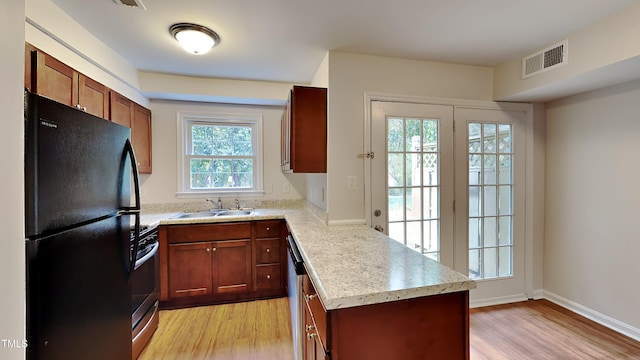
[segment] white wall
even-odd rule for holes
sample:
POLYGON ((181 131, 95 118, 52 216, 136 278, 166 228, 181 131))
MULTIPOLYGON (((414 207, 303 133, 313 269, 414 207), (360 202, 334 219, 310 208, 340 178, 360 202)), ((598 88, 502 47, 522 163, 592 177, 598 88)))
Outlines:
MULTIPOLYGON (((508 101, 545 101, 600 88, 640 78, 640 44, 637 40, 640 29, 640 24, 637 20, 640 16, 640 3, 635 2, 621 11, 545 45, 549 46, 568 38, 568 64, 523 80, 521 70, 521 57, 514 59, 495 68, 495 76, 494 99, 508 101)), ((528 53, 521 56, 532 55, 528 53)))
POLYGON ((469 66, 334 52, 330 52, 329 59, 328 160, 327 201, 329 223, 365 223, 364 204, 365 195, 364 182, 364 159, 360 159, 355 156, 368 150, 364 148, 364 93, 368 92, 472 100, 492 100, 493 69, 485 67, 469 66), (347 176, 356 176, 358 185, 356 191, 348 190, 347 176))
POLYGON ((99 82, 144 106, 148 105, 148 100, 138 89, 137 69, 96 38, 49 0, 26 0, 26 24, 22 16, 25 32, 24 40, 89 77, 99 82))
POLYGON ((12 348, 3 340, 22 341, 25 337, 25 271, 24 238, 24 206, 23 107, 24 20, 25 8, 25 0, 7 0, 0 3, 0 22, 3 30, 0 34, 0 44, 2 44, 2 55, 0 59, 0 100, 2 111, 2 131, 0 131, 0 153, 5 154, 0 159, 0 166, 3 174, 0 178, 0 196, 2 203, 0 210, 0 226, 2 233, 0 240, 0 358, 10 360, 24 358, 24 348, 12 348))
POLYGON ((625 323, 629 333, 640 339, 640 288, 639 284, 640 270, 638 259, 640 252, 640 237, 637 224, 640 220, 640 122, 637 117, 640 112, 640 80, 547 103, 546 177, 544 266, 544 286, 546 295, 575 310, 581 310, 605 323, 612 323, 625 330, 625 323))
MULTIPOLYGON (((305 197, 309 203, 314 205, 319 209, 322 214, 321 219, 326 221, 327 201, 326 189, 327 187, 327 173, 323 174, 306 174, 306 179, 307 185, 305 197)), ((311 82, 311 86, 323 87, 328 88, 328 94, 331 90, 329 87, 329 55, 328 51, 316 72, 311 82)), ((331 104, 327 103, 327 108, 329 108, 331 104)), ((327 100, 329 102, 329 95, 327 100)))
POLYGON ((280 121, 284 108, 280 106, 260 106, 204 103, 158 100, 152 100, 149 106, 152 112, 153 148, 153 173, 149 175, 141 175, 142 188, 141 203, 150 204, 204 201, 205 196, 200 199, 180 199, 176 197, 177 185, 177 127, 178 111, 205 113, 248 114, 261 114, 263 118, 263 144, 264 184, 266 189, 270 184, 274 192, 255 199, 264 200, 291 199, 300 199, 304 197, 305 189, 305 177, 297 174, 285 175, 280 171, 280 121), (286 183, 290 189, 288 193, 283 192, 283 187, 286 183))

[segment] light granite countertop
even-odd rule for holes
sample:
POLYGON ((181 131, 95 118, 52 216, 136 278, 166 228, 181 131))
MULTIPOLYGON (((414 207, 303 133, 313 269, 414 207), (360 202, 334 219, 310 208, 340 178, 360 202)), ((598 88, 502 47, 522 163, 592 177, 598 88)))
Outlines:
POLYGON ((181 213, 142 214, 141 223, 147 225, 191 224, 274 219, 285 219, 298 245, 309 275, 326 309, 331 310, 469 290, 476 287, 475 282, 467 277, 420 254, 391 239, 387 236, 363 225, 326 225, 306 209, 258 209, 248 216, 231 217, 175 218, 181 213))

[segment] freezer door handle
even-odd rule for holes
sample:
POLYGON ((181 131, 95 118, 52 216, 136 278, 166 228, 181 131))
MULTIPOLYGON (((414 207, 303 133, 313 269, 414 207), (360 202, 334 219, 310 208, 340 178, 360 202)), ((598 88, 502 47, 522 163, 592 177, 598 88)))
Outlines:
MULTIPOLYGON (((127 139, 125 143, 125 151, 128 155, 131 161, 131 164, 134 181, 134 193, 135 201, 134 206, 126 207, 122 210, 129 210, 140 211, 140 193, 139 178, 137 162, 133 147, 129 139, 127 139)), ((127 176, 127 174, 123 172, 123 176, 127 176)))

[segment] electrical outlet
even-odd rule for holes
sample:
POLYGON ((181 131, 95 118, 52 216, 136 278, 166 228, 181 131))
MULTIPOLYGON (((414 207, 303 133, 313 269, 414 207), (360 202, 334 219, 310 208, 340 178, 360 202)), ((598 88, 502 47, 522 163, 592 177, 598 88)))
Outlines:
POLYGON ((348 190, 353 191, 357 190, 357 177, 355 176, 348 176, 347 178, 348 190))

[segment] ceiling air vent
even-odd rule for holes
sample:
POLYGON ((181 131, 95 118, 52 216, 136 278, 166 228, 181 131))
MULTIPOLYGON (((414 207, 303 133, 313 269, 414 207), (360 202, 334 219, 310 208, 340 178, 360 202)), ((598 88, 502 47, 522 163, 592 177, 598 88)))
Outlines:
POLYGON ((138 7, 144 9, 142 10, 146 10, 145 6, 144 5, 141 0, 113 0, 114 2, 115 3, 119 5, 123 5, 131 7, 138 7))
POLYGON ((547 48, 539 52, 523 58, 522 61, 522 80, 538 74, 566 64, 568 55, 568 39, 562 42, 547 48))

